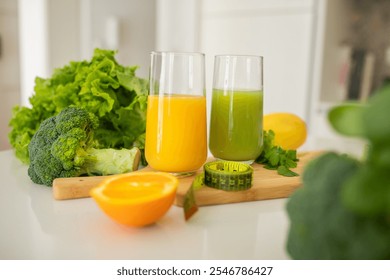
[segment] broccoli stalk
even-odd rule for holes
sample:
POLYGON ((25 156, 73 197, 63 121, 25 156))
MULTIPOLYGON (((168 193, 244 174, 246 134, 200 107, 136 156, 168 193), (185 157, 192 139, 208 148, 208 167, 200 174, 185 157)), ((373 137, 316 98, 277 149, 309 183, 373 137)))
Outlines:
POLYGON ((116 150, 111 148, 103 149, 99 149, 98 142, 94 139, 93 134, 98 125, 98 119, 92 114, 83 109, 73 107, 69 107, 60 112, 57 116, 51 117, 42 122, 39 128, 32 138, 28 148, 29 152, 30 163, 28 173, 31 179, 35 183, 50 186, 55 178, 66 177, 75 177, 83 175, 104 175, 117 174, 134 171, 138 168, 140 157, 140 152, 138 148, 116 150))
POLYGON ((139 158, 136 162, 134 159, 140 156, 139 148, 127 149, 123 149, 119 150, 110 148, 104 149, 100 149, 90 148, 84 151, 83 154, 76 156, 82 156, 84 159, 84 163, 79 171, 80 175, 84 174, 95 175, 93 174, 100 175, 119 174, 129 172, 137 169, 139 158))

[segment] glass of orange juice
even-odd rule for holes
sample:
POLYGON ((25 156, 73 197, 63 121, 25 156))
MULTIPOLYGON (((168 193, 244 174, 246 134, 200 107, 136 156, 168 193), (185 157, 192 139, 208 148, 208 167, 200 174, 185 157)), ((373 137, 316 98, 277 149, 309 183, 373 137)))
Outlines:
POLYGON ((206 113, 205 80, 205 63, 204 54, 198 53, 151 52, 150 89, 148 100, 146 127, 145 155, 150 167, 156 170, 167 172, 180 176, 191 175, 205 163, 207 156, 207 136, 206 113))

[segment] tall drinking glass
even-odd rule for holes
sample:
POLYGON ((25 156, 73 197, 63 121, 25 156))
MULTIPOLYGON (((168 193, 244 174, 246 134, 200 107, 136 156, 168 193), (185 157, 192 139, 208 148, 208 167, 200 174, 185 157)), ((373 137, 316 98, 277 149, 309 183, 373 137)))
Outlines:
POLYGON ((211 114, 209 148, 214 157, 221 159, 251 163, 261 154, 263 147, 263 58, 259 56, 221 55, 215 57, 211 114))
POLYGON ((191 175, 203 165, 207 157, 207 137, 205 83, 205 63, 204 54, 196 53, 152 52, 151 57, 150 80, 150 90, 148 98, 146 129, 145 155, 150 167, 156 170, 172 173, 181 176, 191 175))

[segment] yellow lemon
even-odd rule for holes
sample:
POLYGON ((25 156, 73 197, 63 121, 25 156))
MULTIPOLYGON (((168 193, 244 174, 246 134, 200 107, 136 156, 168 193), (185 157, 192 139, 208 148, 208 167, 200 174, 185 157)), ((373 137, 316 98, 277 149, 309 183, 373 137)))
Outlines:
POLYGON ((307 130, 305 122, 298 116, 294 114, 290 113, 273 113, 264 115, 263 125, 263 129, 267 131, 272 129, 275 133, 274 144, 280 146, 284 149, 289 150, 295 150, 299 148, 306 140, 307 134, 307 130))

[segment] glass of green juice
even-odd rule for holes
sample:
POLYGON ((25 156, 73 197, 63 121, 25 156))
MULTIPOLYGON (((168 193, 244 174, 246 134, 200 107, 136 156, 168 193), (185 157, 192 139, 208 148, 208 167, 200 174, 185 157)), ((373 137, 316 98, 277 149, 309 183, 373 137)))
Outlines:
POLYGON ((263 57, 251 55, 216 55, 214 62, 213 88, 209 137, 209 149, 215 158, 226 160, 243 162, 251 164, 261 154, 263 147, 263 57))

